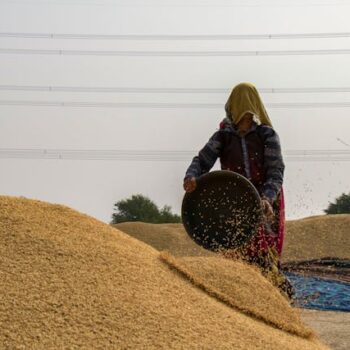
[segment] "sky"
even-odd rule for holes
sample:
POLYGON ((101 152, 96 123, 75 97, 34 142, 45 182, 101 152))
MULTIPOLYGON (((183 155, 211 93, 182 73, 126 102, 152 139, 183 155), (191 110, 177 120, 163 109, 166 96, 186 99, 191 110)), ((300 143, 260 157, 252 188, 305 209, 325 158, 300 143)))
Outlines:
POLYGON ((342 150, 350 153, 350 82, 349 53, 282 55, 222 56, 220 52, 229 51, 350 50, 350 1, 314 0, 310 1, 166 0, 100 0, 46 0, 12 1, 0 0, 0 195, 22 196, 66 205, 106 222, 110 222, 114 203, 137 193, 150 197, 159 207, 170 205, 176 213, 180 212, 183 195, 182 180, 192 158, 216 130, 224 115, 224 105, 233 86, 243 81, 255 83, 266 106, 276 103, 292 104, 281 108, 266 107, 274 127, 280 136, 286 167, 285 173, 286 215, 290 219, 322 214, 328 203, 344 192, 349 193, 350 154, 342 160, 331 160, 328 152, 342 150), (1 152, 5 149, 76 150, 131 150, 140 152, 187 151, 181 159, 136 160, 132 157, 126 160, 32 159, 15 159, 1 152), (114 92, 90 92, 13 90, 13 86, 108 88, 143 88, 222 89, 215 93, 114 92), (210 35, 305 34, 311 33, 348 33, 347 38, 255 39, 236 40, 221 38, 210 41, 210 35), (163 56, 137 54, 124 56, 86 53, 87 52, 126 51, 149 52, 153 51, 216 52, 214 56, 203 55, 163 56), (341 92, 285 93, 267 93, 265 89, 281 89, 286 88, 342 88, 341 92), (201 39, 137 39, 132 35, 206 35, 201 39), (90 35, 89 39, 23 37, 23 34, 71 34, 90 35), (321 151, 322 160, 304 158, 292 159, 287 155, 294 151, 321 151), (3 49, 50 50, 75 50, 74 54, 35 53, 7 51, 3 49), (161 103, 176 104, 171 106, 147 108, 138 105, 111 107, 110 103, 161 103), (96 39, 92 35, 128 35, 127 39, 96 39), (47 105, 48 102, 77 102, 77 106, 47 105), (311 107, 295 107, 296 103, 312 103, 311 107), (183 107, 187 103, 208 105, 183 107), (317 103, 337 103, 326 107, 317 103), (18 33, 13 38, 4 33, 18 33), (84 103, 96 104, 83 107, 84 103))

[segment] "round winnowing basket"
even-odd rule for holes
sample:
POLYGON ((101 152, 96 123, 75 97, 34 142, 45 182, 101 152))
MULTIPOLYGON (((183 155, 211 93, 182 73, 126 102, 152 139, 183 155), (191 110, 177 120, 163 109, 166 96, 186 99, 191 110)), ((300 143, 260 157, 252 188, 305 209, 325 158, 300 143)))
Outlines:
POLYGON ((250 181, 241 175, 231 171, 212 171, 197 178, 197 187, 193 192, 185 194, 182 204, 182 220, 185 228, 189 236, 198 244, 206 249, 214 251, 239 248, 251 239, 257 232, 262 221, 262 215, 261 200, 257 191, 250 181))

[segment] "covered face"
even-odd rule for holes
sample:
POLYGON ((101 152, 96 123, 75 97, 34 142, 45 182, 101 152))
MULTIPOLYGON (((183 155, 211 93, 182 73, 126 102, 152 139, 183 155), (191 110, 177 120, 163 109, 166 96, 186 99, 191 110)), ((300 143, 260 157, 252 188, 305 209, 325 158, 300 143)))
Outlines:
POLYGON ((238 124, 242 118, 246 113, 250 113, 255 115, 259 119, 261 123, 272 127, 272 125, 264 106, 259 94, 255 86, 249 83, 241 83, 236 86, 233 89, 225 106, 226 115, 234 124, 238 124))

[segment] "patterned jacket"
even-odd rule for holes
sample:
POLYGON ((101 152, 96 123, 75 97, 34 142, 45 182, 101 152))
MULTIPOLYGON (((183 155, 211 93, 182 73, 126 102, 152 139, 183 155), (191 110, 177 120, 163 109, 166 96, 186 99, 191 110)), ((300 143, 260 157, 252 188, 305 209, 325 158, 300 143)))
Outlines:
POLYGON ((254 123, 252 127, 244 136, 240 136, 236 127, 226 117, 220 125, 220 129, 214 133, 205 146, 200 150, 198 155, 194 157, 186 173, 185 178, 196 177, 208 172, 213 166, 218 158, 220 157, 221 169, 234 171, 244 176, 250 180, 257 189, 261 196, 267 199, 272 203, 275 201, 279 193, 283 182, 284 166, 279 138, 276 132, 271 127, 254 123))

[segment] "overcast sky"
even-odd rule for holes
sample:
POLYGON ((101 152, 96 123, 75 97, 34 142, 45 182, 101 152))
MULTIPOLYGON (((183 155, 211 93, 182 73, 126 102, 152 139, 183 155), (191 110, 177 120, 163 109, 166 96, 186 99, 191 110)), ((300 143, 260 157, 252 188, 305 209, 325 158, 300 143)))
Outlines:
MULTIPOLYGON (((26 38, 0 36, 0 144, 0 149, 38 149, 172 151, 194 151, 180 160, 157 161, 10 159, 0 157, 0 194, 28 197, 69 206, 107 222, 111 216, 114 202, 137 193, 147 195, 160 206, 168 204, 179 214, 183 195, 182 180, 191 159, 215 131, 224 116, 224 105, 233 86, 243 81, 253 82, 258 89, 299 88, 350 88, 350 54, 249 56, 178 56, 159 57, 155 56, 73 55, 7 53, 1 49, 69 50, 102 51, 216 51, 350 50, 350 38, 217 40, 120 40, 26 38), (4 86, 169 88, 217 88, 225 91, 216 93, 149 93, 16 91, 6 90, 4 86), (155 108, 94 106, 90 107, 8 105, 7 101, 83 102, 98 103, 215 103, 220 107, 155 108)), ((132 0, 0 1, 0 33, 143 35, 188 35, 350 33, 350 1, 315 0, 311 1, 161 0, 132 0)), ((350 150, 350 91, 321 93, 261 93, 264 103, 348 103, 348 107, 266 108, 279 135, 284 153, 294 150, 350 150)), ((287 218, 296 218, 320 214, 327 205, 343 192, 349 192, 350 155, 343 161, 312 161, 302 158, 298 161, 286 159, 285 189, 287 218)))

